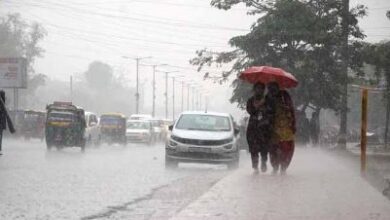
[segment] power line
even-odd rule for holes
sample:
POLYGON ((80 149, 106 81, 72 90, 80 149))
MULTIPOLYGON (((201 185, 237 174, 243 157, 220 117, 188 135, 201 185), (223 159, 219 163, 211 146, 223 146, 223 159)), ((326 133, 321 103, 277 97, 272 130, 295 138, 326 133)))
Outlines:
MULTIPOLYGON (((193 28, 200 29, 206 29, 216 31, 214 30, 236 31, 248 31, 248 29, 244 29, 236 28, 226 27, 211 25, 203 25, 187 24, 180 22, 167 22, 156 20, 140 18, 128 16, 124 16, 114 15, 104 13, 94 12, 75 7, 63 5, 61 4, 51 2, 46 4, 56 5, 60 7, 69 9, 83 14, 95 15, 108 18, 120 19, 140 22, 143 23, 148 23, 164 25, 179 27, 193 28)), ((33 7, 48 8, 47 5, 32 4, 28 4, 24 3, 24 5, 28 5, 33 7)), ((14 4, 16 3, 6 2, 4 2, 10 4, 14 4)), ((42 1, 39 2, 42 3, 42 1)))

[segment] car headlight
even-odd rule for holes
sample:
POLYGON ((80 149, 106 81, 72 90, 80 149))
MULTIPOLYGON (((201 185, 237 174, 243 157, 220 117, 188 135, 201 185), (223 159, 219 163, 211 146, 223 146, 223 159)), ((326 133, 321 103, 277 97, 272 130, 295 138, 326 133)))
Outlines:
POLYGON ((233 144, 229 144, 227 145, 226 145, 222 148, 229 150, 233 149, 233 144))
POLYGON ((174 147, 178 146, 178 143, 173 141, 170 139, 169 142, 169 146, 174 147))

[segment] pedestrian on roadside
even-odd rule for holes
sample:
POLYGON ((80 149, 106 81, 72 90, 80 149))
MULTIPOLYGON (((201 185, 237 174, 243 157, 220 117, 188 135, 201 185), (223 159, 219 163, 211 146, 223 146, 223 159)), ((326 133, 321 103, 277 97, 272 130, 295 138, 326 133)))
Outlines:
POLYGON ((0 98, 2 103, 0 105, 1 105, 0 110, 0 157, 2 154, 2 146, 3 132, 7 127, 6 112, 4 104, 5 104, 5 92, 2 90, 0 90, 0 98))
POLYGON ((277 174, 279 170, 282 175, 285 174, 288 167, 294 154, 296 125, 295 124, 295 113, 293 103, 291 98, 289 94, 286 90, 280 89, 279 85, 275 82, 272 82, 267 85, 268 92, 267 96, 274 101, 275 113, 273 121, 273 129, 271 141, 270 154, 270 158, 271 164, 273 168, 273 174, 277 174))
POLYGON ((319 141, 319 135, 320 131, 319 122, 319 112, 316 111, 312 113, 312 116, 309 123, 310 123, 310 136, 311 142, 313 146, 317 146, 319 141))
POLYGON ((270 128, 271 122, 268 110, 268 103, 265 98, 264 93, 265 89, 265 85, 262 83, 256 83, 253 87, 254 94, 247 102, 246 109, 250 116, 247 128, 247 140, 249 147, 249 151, 251 155, 252 166, 255 174, 259 173, 258 167, 259 163, 259 152, 261 156, 261 172, 266 172, 267 171, 268 147, 269 142, 271 135, 270 128))

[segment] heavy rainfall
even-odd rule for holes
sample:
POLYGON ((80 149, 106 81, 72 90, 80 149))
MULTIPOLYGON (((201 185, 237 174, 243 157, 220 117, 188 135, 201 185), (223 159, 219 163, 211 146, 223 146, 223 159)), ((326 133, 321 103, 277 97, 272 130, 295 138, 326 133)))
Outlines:
POLYGON ((390 219, 390 2, 386 0, 88 0, 81 1, 68 0, 0 0, 0 219, 83 219, 187 220, 224 219, 256 220, 317 219, 390 219))

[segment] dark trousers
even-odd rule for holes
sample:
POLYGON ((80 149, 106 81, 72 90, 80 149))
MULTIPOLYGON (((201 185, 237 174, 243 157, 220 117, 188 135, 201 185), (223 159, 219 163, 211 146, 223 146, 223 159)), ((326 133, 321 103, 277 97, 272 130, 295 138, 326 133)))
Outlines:
POLYGON ((0 151, 2 151, 2 143, 3 133, 3 129, 0 129, 0 151))
POLYGON ((259 160, 259 152, 261 156, 261 161, 263 162, 267 162, 268 155, 268 151, 267 147, 263 146, 258 150, 255 150, 251 151, 251 155, 252 167, 253 168, 255 169, 258 168, 259 160))

